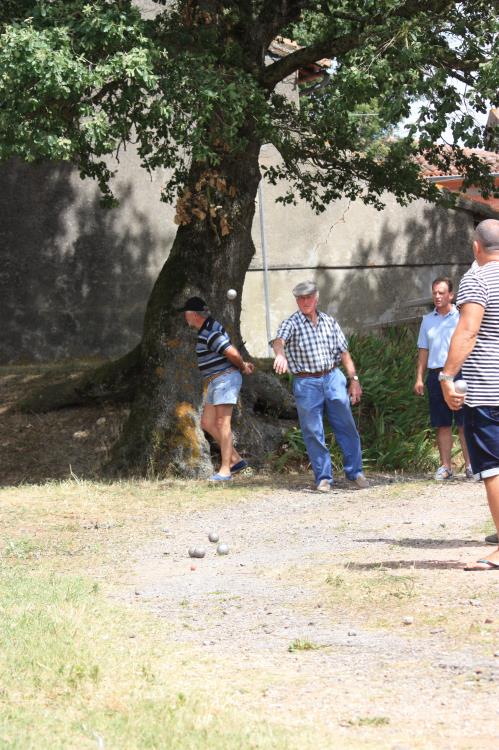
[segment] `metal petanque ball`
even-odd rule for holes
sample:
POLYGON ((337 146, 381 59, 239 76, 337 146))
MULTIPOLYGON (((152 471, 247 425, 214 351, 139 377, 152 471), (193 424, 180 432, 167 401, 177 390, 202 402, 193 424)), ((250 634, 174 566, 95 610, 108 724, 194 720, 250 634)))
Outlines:
POLYGON ((234 289, 228 289, 227 292, 227 298, 230 300, 234 300, 237 296, 237 291, 234 289))
POLYGON ((194 558, 202 558, 205 556, 206 552, 204 548, 200 547, 190 547, 188 551, 189 557, 194 558))
POLYGON ((454 382, 454 384, 455 392, 459 394, 466 394, 467 392, 467 383, 465 380, 461 379, 454 382))
POLYGON ((214 532, 210 532, 208 535, 208 538, 210 542, 215 543, 219 541, 219 537, 218 533, 214 532))
POLYGON ((229 552, 229 547, 226 543, 222 543, 217 546, 217 554, 222 555, 227 555, 229 552))

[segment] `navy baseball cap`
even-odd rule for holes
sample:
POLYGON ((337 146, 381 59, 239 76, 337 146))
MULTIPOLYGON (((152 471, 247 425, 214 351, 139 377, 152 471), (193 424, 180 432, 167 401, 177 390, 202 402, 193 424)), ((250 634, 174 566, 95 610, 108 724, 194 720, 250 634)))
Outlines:
POLYGON ((186 300, 185 304, 180 308, 177 309, 177 312, 185 312, 189 311, 198 312, 208 312, 208 307, 205 301, 199 297, 195 296, 186 300))

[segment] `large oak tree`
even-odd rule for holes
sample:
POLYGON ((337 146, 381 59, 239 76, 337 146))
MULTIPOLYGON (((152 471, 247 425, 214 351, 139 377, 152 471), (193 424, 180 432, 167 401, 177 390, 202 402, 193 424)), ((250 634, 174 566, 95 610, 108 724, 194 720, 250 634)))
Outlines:
MULTIPOLYGON (((67 160, 78 166, 82 177, 97 179, 105 202, 112 206, 113 157, 126 142, 136 143, 144 169, 167 168, 170 176, 163 193, 164 201, 176 201, 179 228, 175 242, 148 301, 141 344, 123 359, 96 370, 78 383, 37 396, 39 408, 110 398, 130 399, 131 413, 112 455, 113 469, 130 474, 177 472, 195 477, 208 469, 208 450, 198 425, 200 391, 190 340, 186 339, 183 318, 172 311, 193 293, 216 301, 213 312, 228 323, 236 343, 240 343, 240 303, 227 303, 224 291, 231 286, 240 291, 254 251, 251 229, 260 174, 259 151, 262 144, 273 143, 283 159, 265 174, 270 181, 283 180, 283 202, 306 199, 318 213, 330 202, 344 196, 380 207, 384 191, 390 190, 402 204, 419 197, 438 202, 443 194, 421 177, 413 157, 419 152, 440 165, 458 164, 467 181, 491 190, 484 165, 454 149, 448 152, 435 145, 451 121, 455 141, 478 147, 483 134, 468 109, 483 111, 496 95, 498 78, 494 3, 481 0, 196 0, 149 0, 149 13, 130 0, 3 0, 0 10, 0 160, 16 156, 28 161, 67 160), (275 91, 278 83, 325 56, 332 61, 329 84, 297 106, 275 91), (419 115, 404 137, 382 143, 366 140, 358 113, 375 103, 380 129, 388 129, 409 116, 413 103, 420 102, 419 115), (301 45, 284 57, 270 60, 267 54, 272 41, 280 35, 294 38, 301 45)), ((261 374, 248 389, 252 407, 272 401, 272 388, 261 374)), ((262 431, 248 409, 244 424, 248 444, 258 445, 262 431)))

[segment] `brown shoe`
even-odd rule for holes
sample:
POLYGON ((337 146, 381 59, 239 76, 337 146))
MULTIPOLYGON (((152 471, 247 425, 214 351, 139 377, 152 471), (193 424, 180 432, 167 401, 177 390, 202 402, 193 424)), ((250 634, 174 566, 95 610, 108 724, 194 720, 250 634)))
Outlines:
POLYGON ((365 489, 370 486, 368 481, 365 476, 361 473, 353 480, 349 480, 350 486, 356 489, 365 489))
POLYGON ((331 484, 329 480, 325 479, 324 479, 319 482, 319 483, 316 488, 318 492, 329 492, 331 489, 331 484))

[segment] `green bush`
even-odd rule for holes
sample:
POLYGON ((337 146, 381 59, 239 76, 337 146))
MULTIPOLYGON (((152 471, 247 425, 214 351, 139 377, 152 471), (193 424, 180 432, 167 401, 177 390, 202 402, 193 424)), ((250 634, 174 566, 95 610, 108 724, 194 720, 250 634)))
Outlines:
MULTIPOLYGON (((359 374, 363 391, 362 402, 352 409, 362 440, 364 463, 368 469, 377 470, 423 472, 434 469, 438 464, 434 430, 430 427, 427 400, 415 396, 413 392, 417 354, 417 333, 414 329, 398 327, 390 329, 381 336, 371 334, 350 336, 349 348, 359 374)), ((300 430, 294 427, 287 435, 285 444, 275 459, 276 468, 283 468, 302 463, 307 458, 300 430)), ((326 421, 326 432, 335 469, 340 469, 342 465, 341 455, 326 421)))

